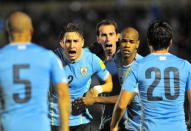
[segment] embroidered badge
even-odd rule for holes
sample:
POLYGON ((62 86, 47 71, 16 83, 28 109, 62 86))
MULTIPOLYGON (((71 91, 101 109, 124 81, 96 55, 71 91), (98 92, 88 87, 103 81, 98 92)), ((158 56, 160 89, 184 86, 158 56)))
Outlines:
POLYGON ((85 77, 87 75, 87 71, 88 71, 87 67, 81 67, 80 70, 82 76, 85 77))

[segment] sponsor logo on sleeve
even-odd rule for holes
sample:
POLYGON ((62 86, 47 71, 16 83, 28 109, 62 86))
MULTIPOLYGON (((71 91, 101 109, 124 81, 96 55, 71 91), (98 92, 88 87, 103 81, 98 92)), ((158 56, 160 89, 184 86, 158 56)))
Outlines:
POLYGON ((99 63, 102 70, 105 69, 105 65, 101 59, 99 62, 99 63))

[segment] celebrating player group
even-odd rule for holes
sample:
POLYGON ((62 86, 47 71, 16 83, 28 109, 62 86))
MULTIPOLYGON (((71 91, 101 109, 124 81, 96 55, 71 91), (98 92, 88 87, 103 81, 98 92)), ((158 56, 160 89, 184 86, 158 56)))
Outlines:
POLYGON ((191 122, 190 118, 191 114, 190 108, 191 98, 191 65, 188 61, 178 57, 170 53, 169 49, 173 43, 173 27, 166 21, 159 19, 152 20, 148 26, 147 33, 147 43, 150 49, 150 54, 144 57, 138 54, 138 48, 141 43, 139 31, 133 27, 127 27, 120 31, 116 22, 111 19, 105 19, 99 22, 96 26, 96 42, 92 44, 88 47, 84 47, 85 42, 83 32, 79 24, 69 23, 62 28, 60 32, 59 39, 56 44, 60 47, 53 50, 46 49, 32 42, 32 37, 34 30, 30 16, 23 12, 17 11, 10 14, 6 22, 6 25, 9 39, 9 43, 0 49, 0 87, 0 131, 191 131, 191 122), (95 116, 101 119, 99 125, 94 123, 95 116), (95 114, 97 110, 101 110, 103 114, 95 114), (88 111, 91 106, 95 110, 88 111), (99 104, 101 106, 94 108, 99 104))

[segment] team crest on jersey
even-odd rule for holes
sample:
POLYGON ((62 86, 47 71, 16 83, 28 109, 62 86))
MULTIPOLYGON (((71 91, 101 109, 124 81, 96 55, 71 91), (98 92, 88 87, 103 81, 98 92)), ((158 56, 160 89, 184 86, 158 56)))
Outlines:
POLYGON ((87 67, 81 67, 80 70, 82 76, 85 77, 87 75, 87 71, 88 71, 87 67))

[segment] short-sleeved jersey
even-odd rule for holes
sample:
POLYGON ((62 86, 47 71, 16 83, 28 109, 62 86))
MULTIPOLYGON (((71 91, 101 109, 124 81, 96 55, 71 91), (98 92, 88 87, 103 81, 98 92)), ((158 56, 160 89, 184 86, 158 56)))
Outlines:
MULTIPOLYGON (((118 52, 112 60, 108 61, 105 62, 106 67, 109 71, 112 76, 113 84, 113 88, 112 92, 103 94, 105 96, 112 96, 119 95, 121 89, 121 85, 123 82, 126 75, 127 77, 129 70, 129 68, 132 64, 129 65, 124 67, 125 66, 120 66, 122 65, 121 58, 121 52, 118 52)), ((121 127, 119 128, 124 128, 133 129, 138 128, 139 130, 139 124, 136 124, 140 122, 138 115, 139 117, 140 115, 140 106, 138 96, 133 100, 134 104, 129 106, 129 113, 126 112, 123 118, 120 122, 119 126, 121 127), (132 122, 126 123, 127 115, 129 115, 129 121, 133 120, 132 122), (135 116, 136 114, 136 118, 131 116, 135 116), (134 108, 131 108, 132 107, 134 108), (133 122, 134 121, 136 122, 133 122)), ((103 114, 101 118, 101 121, 100 128, 106 130, 110 127, 111 120, 114 107, 114 104, 105 104, 103 108, 103 114)), ((142 58, 142 56, 138 55, 137 55, 135 59, 138 60, 142 58)))
MULTIPOLYGON (((123 120, 128 120, 128 122, 124 121, 124 123, 123 123, 126 129, 134 131, 140 131, 140 127, 141 115, 142 114, 140 100, 139 95, 136 95, 132 100, 130 104, 131 105, 128 105, 127 109, 124 115, 123 120)), ((122 55, 121 57, 121 52, 119 52, 115 57, 115 61, 117 65, 119 78, 120 78, 121 83, 121 85, 128 76, 129 71, 131 70, 131 66, 141 59, 144 58, 138 54, 136 56, 134 61, 130 64, 126 66, 123 66, 121 59, 122 55)))
POLYGON ((138 63, 133 65, 129 75, 122 86, 123 90, 126 90, 131 92, 135 92, 139 91, 143 112, 142 123, 141 121, 143 131, 187 131, 185 122, 185 118, 183 105, 185 96, 185 91, 191 88, 191 65, 185 60, 179 58, 171 54, 155 54, 153 53, 138 61, 138 63), (138 82, 138 88, 136 87, 138 82))
MULTIPOLYGON (((86 49, 83 49, 80 57, 77 61, 73 62, 70 62, 64 55, 64 50, 61 48, 59 48, 55 50, 55 52, 61 59, 64 66, 64 69, 67 75, 69 85, 69 89, 72 101, 80 97, 83 97, 85 93, 89 90, 91 82, 91 77, 94 73, 95 74, 103 81, 105 81, 110 73, 106 70, 104 63, 97 56, 86 49)), ((87 123, 89 123, 91 118, 92 118, 87 109, 86 108, 86 112, 82 113, 75 113, 76 111, 72 109, 72 111, 70 117, 69 125, 71 126, 75 126, 87 123)), ((50 111, 49 115, 51 119, 51 124, 54 125, 59 125, 59 117, 57 103, 57 94, 53 94, 55 95, 52 95, 53 100, 50 100, 50 111)))
POLYGON ((47 102, 49 85, 51 79, 55 83, 62 83, 62 82, 66 83, 67 81, 61 62, 57 56, 53 52, 32 43, 18 43, 20 44, 13 43, 15 44, 10 44, 6 46, 0 50, 0 62, 1 60, 0 69, 0 88, 1 92, 0 97, 1 99, 0 120, 3 130, 8 131, 50 131, 50 125, 48 117, 48 106, 47 102))

